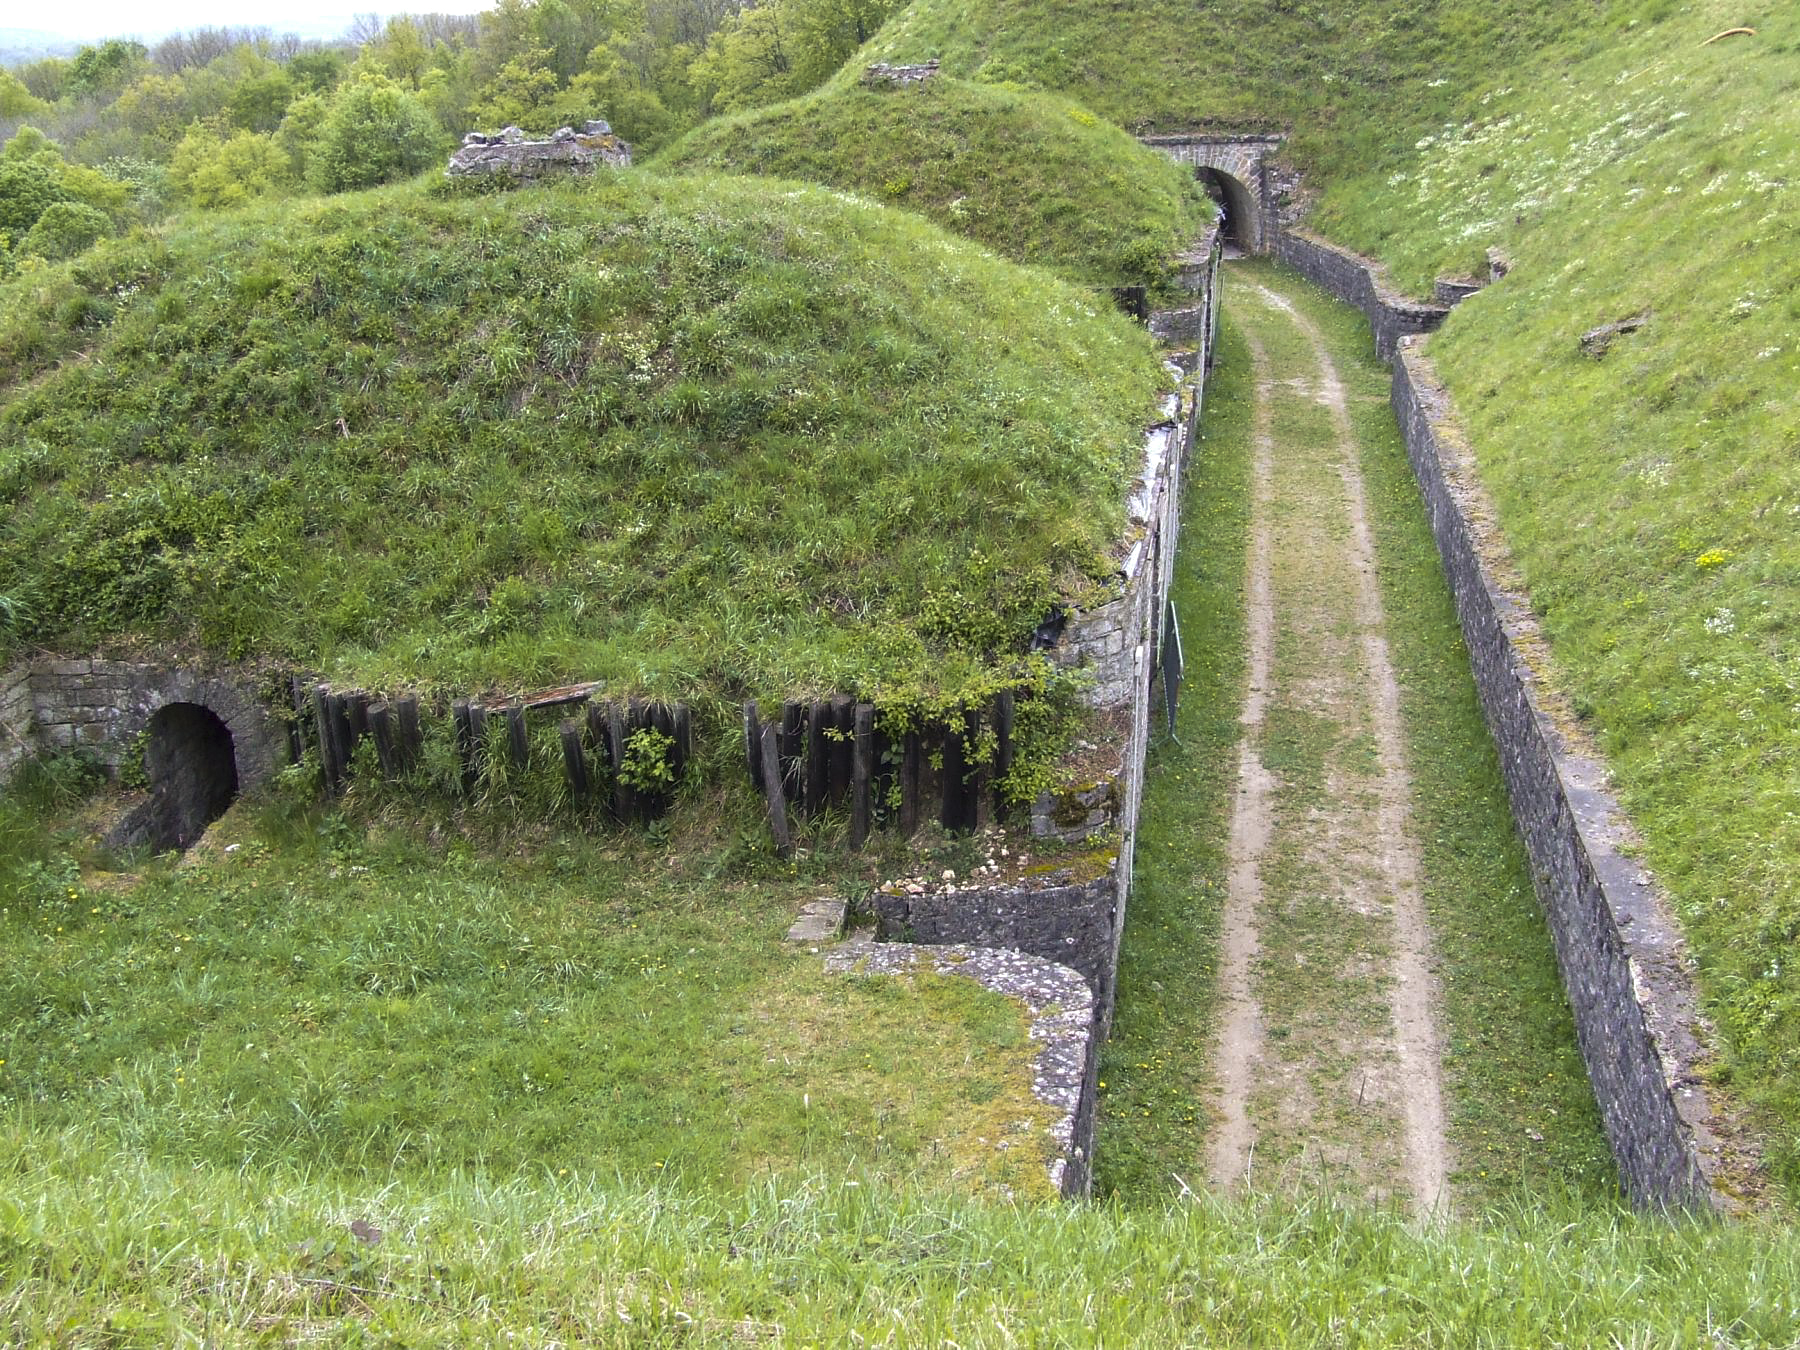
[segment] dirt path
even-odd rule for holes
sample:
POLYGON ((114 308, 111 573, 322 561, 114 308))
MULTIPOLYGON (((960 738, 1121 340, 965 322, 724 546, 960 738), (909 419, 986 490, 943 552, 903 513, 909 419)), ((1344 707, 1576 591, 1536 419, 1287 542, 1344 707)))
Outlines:
POLYGON ((1264 1187, 1322 1183, 1372 1195, 1405 1197, 1422 1213, 1443 1203, 1448 1173, 1437 996, 1410 801, 1399 688, 1391 661, 1355 435, 1346 395, 1320 332, 1276 291, 1244 281, 1231 288, 1255 367, 1251 539, 1247 573, 1249 666, 1232 818, 1221 971, 1222 1017, 1215 1078, 1219 1088, 1210 1162, 1214 1182, 1264 1187))

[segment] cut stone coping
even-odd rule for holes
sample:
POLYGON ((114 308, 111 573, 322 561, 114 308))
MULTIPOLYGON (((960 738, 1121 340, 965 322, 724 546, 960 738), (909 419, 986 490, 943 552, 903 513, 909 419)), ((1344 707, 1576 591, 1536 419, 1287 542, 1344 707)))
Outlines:
POLYGON ((847 911, 847 903, 844 899, 822 898, 806 903, 785 936, 789 943, 818 945, 836 941, 843 933, 847 911))
POLYGON ((925 947, 859 938, 836 947, 824 956, 826 969, 835 973, 869 975, 907 975, 922 969, 941 975, 969 978, 988 990, 1024 1003, 1030 1020, 1030 1037, 1039 1047, 1034 1064, 1033 1094, 1058 1114, 1049 1132, 1057 1154, 1048 1164, 1049 1180, 1061 1196, 1085 1192, 1090 1166, 1092 1112, 1083 1112, 1083 1100, 1094 1057, 1094 997, 1083 977, 1066 966, 1015 951, 962 945, 925 947))

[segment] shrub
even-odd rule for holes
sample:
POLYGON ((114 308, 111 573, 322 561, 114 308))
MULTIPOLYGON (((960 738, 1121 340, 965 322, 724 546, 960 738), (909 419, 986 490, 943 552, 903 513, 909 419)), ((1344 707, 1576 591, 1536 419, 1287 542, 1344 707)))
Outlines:
POLYGON ((55 261, 73 257, 110 233, 110 221, 104 212, 83 203, 64 201, 50 205, 25 235, 19 252, 55 261))
POLYGON ((421 99, 382 75, 361 78, 338 94, 320 125, 318 137, 307 160, 308 181, 319 191, 336 192, 370 187, 416 174, 429 166, 444 150, 444 135, 421 99))

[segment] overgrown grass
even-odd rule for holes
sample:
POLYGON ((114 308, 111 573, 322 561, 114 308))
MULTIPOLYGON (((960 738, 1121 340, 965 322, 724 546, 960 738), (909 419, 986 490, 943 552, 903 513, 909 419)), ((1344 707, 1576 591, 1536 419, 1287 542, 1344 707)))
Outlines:
POLYGON ((493 829, 478 815, 405 825, 351 805, 331 812, 291 801, 241 805, 186 862, 111 872, 52 831, 28 801, 0 800, 7 854, 0 861, 0 1123, 20 1138, 84 1131, 119 1154, 186 1167, 372 1180, 450 1175, 682 1177, 692 1186, 734 1188, 772 1171, 924 1177, 1048 1198, 1046 1110, 1030 1093, 1032 1054, 1021 1008, 962 979, 854 979, 825 973, 817 956, 780 940, 799 905, 818 891, 823 863, 781 866, 742 851, 712 805, 678 811, 667 838, 493 829))
POLYGON ((800 179, 845 188, 921 214, 1018 262, 1042 265, 1080 285, 1162 285, 1173 253, 1190 244, 1206 207, 1191 174, 1066 98, 939 77, 916 89, 871 89, 854 83, 749 114, 710 121, 658 157, 656 166, 685 172, 697 168, 800 179))
POLYGON ((80 1131, 29 1134, 0 1133, 0 1333, 28 1345, 78 1346, 203 1340, 209 1344, 827 1345, 866 1342, 994 1348, 1020 1345, 1786 1346, 1799 1334, 1800 1246, 1790 1232, 1613 1216, 1576 1223, 1563 1207, 1503 1214, 1484 1227, 1417 1227, 1398 1216, 1316 1200, 1300 1204, 1199 1198, 1165 1210, 976 1204, 947 1193, 854 1181, 764 1181, 728 1196, 677 1183, 627 1185, 574 1171, 566 1178, 449 1177, 372 1186, 277 1169, 254 1173, 161 1164, 118 1153, 80 1131))
POLYGON ((1061 93, 1133 131, 1187 129, 1206 124, 1290 126, 1302 161, 1335 177, 1353 171, 1360 161, 1456 114, 1469 92, 1491 88, 1493 74, 1544 51, 1563 55, 1604 39, 1619 16, 1672 8, 1665 2, 1551 6, 1520 0, 1417 0, 1403 4, 1272 6, 1252 0, 1217 0, 1204 6, 1118 5, 1091 0, 912 0, 839 72, 838 85, 854 81, 867 61, 941 59, 946 74, 993 84, 1017 84, 1061 93))
POLYGON ((12 508, 0 533, 0 608, 12 644, 193 643, 229 657, 282 658, 372 685, 526 686, 590 677, 664 694, 962 687, 1012 660, 1054 596, 1106 576, 1127 482, 1162 379, 1146 335, 1091 296, 1000 261, 912 216, 794 184, 626 173, 487 196, 403 187, 185 222, 164 237, 140 235, 0 288, 0 479, 12 508))

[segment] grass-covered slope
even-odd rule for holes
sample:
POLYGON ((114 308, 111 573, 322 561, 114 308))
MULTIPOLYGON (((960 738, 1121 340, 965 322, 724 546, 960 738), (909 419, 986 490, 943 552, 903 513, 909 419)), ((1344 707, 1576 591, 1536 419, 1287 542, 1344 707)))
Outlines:
MULTIPOLYGON (((485 821, 409 804, 405 826, 352 800, 319 808, 309 779, 235 809, 182 864, 142 861, 122 872, 85 837, 111 797, 83 803, 72 760, 29 773, 0 799, 0 1133, 50 1138, 66 1130, 88 1133, 124 1155, 205 1170, 286 1169, 370 1184, 480 1172, 519 1180, 586 1174, 683 1177, 693 1186, 729 1190, 774 1171, 846 1170, 1048 1198, 1051 1112, 1032 1095, 1033 1042, 1020 1005, 959 978, 842 977, 780 938, 823 871, 759 864, 714 801, 683 803, 659 836, 548 830, 484 838, 485 821)), ((12 1257, 0 1234, 0 1269, 12 1257)))
POLYGON ((706 123, 659 157, 658 166, 679 170, 699 168, 800 179, 845 188, 921 214, 1016 261, 1043 265, 1077 282, 1092 285, 1154 284, 1166 274, 1170 254, 1189 243, 1205 210, 1191 175, 1113 125, 1061 97, 940 77, 920 87, 870 89, 856 82, 756 112, 706 123))
POLYGON ((1147 337, 1090 295, 999 260, 916 217, 814 189, 703 175, 672 180, 633 173, 485 196, 412 186, 184 222, 162 237, 137 236, 0 288, 0 483, 11 508, 0 530, 0 591, 9 642, 80 648, 135 636, 289 659, 378 686, 429 681, 525 685, 586 676, 657 690, 880 686, 916 679, 952 688, 993 653, 1019 645, 1054 593, 1111 570, 1105 557, 1161 377, 1147 337))
POLYGON ((942 60, 944 73, 989 84, 1014 83, 1055 91, 1132 130, 1187 129, 1212 121, 1236 126, 1291 123, 1300 146, 1365 149, 1386 143, 1405 127, 1444 116, 1458 105, 1469 83, 1485 85, 1489 75, 1544 47, 1576 48, 1603 29, 1605 13, 1637 4, 1550 5, 1537 0, 1416 0, 1403 4, 1270 4, 1263 0, 1213 0, 1207 4, 1113 3, 1109 0, 911 0, 837 76, 839 84, 855 78, 865 62, 942 60))

